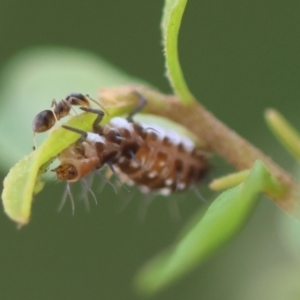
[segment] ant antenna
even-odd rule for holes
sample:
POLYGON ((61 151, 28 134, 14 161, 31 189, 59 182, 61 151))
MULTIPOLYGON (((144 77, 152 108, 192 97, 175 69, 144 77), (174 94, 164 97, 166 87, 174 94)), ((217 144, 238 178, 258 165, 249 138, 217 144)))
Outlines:
POLYGON ((103 105, 89 96, 90 95, 86 95, 87 98, 94 103, 100 107, 108 116, 110 115, 108 111, 105 109, 104 105, 103 105))

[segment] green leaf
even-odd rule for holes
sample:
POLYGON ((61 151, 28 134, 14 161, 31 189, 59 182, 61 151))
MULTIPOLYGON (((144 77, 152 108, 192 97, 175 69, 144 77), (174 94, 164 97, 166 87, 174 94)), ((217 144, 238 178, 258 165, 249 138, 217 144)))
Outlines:
POLYGON ((281 193, 282 187, 271 175, 260 161, 257 161, 251 170, 245 182, 221 194, 210 206, 201 221, 198 214, 189 227, 184 230, 185 234, 182 234, 176 244, 148 263, 138 274, 135 281, 135 287, 140 293, 150 295, 169 285, 197 266, 202 263, 218 249, 232 238, 239 231, 251 214, 257 202, 257 195, 261 192, 266 190, 281 193))
MULTIPOLYGON (((0 154, 0 164, 2 168, 7 170, 22 157, 32 150, 33 140, 31 126, 32 121, 37 113, 50 107, 51 102, 54 98, 59 101, 72 92, 79 92, 85 94, 89 94, 93 99, 98 99, 99 88, 126 84, 134 82, 141 82, 141 80, 136 79, 124 73, 104 60, 91 53, 69 48, 50 47, 46 48, 37 48, 24 51, 12 58, 1 70, 0 85, 1 104, 0 119, 0 137, 1 141, 0 154)), ((48 134, 38 134, 39 144, 48 134)))
POLYGON ((192 104, 195 100, 193 96, 189 90, 184 78, 181 68, 179 60, 178 51, 178 36, 182 18, 187 1, 188 0, 166 0, 163 13, 162 26, 162 35, 163 39, 164 51, 166 58, 166 63, 167 75, 172 86, 175 92, 179 97, 184 104, 192 104))
MULTIPOLYGON (((54 130, 42 145, 38 149, 22 159, 13 167, 12 167, 4 181, 4 187, 2 197, 5 212, 10 218, 21 226, 27 224, 30 218, 31 207, 34 195, 42 189, 43 185, 41 185, 41 176, 47 167, 56 156, 65 148, 70 144, 78 139, 78 135, 59 127, 58 129, 54 130)), ((96 115, 85 113, 71 119, 67 124, 83 130, 90 130, 96 115)))

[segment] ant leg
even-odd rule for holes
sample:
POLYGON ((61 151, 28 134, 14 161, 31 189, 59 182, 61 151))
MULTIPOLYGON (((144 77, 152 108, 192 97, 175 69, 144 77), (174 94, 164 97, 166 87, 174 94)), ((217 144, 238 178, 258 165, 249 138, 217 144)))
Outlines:
POLYGON ((147 102, 147 101, 143 95, 136 91, 134 91, 134 95, 135 93, 139 99, 139 103, 129 114, 126 119, 130 122, 133 123, 133 116, 139 112, 146 106, 147 102))
POLYGON ((88 133, 82 130, 72 127, 66 125, 62 125, 62 127, 68 130, 72 131, 81 135, 83 139, 86 139, 88 135, 88 133))
POLYGON ((62 125, 62 127, 68 130, 72 131, 81 135, 80 139, 77 140, 77 142, 80 141, 86 141, 94 143, 99 143, 103 144, 105 143, 105 139, 102 138, 100 134, 101 133, 96 133, 86 132, 80 129, 79 129, 65 125, 62 125))
POLYGON ((57 109, 58 105, 55 99, 53 99, 51 103, 51 106, 54 117, 56 121, 57 122, 58 122, 57 115, 56 117, 55 109, 57 109))
POLYGON ((86 112, 88 112, 93 113, 97 115, 97 118, 95 120, 93 124, 93 128, 95 132, 99 132, 102 133, 102 128, 99 124, 102 120, 104 116, 104 112, 100 110, 84 107, 80 107, 80 109, 86 112))

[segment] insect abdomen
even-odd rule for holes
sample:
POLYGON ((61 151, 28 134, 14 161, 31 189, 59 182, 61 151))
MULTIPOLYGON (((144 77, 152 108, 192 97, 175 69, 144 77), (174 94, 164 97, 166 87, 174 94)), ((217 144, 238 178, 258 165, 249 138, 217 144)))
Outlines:
POLYGON ((116 164, 120 171, 136 184, 140 186, 142 191, 160 190, 161 193, 168 194, 177 190, 183 190, 190 186, 199 182, 207 173, 209 169, 209 165, 204 153, 192 143, 189 139, 183 138, 173 132, 168 133, 156 127, 151 130, 151 126, 143 125, 143 134, 144 144, 140 146, 135 154, 136 160, 121 157, 116 164))

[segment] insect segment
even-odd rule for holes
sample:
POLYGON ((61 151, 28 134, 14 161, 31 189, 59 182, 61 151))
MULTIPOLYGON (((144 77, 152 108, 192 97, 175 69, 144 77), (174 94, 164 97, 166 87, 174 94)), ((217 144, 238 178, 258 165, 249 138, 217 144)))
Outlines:
POLYGON ((65 128, 81 134, 81 138, 73 145, 63 151, 58 157, 60 161, 60 166, 53 170, 57 173, 58 179, 73 182, 82 178, 90 172, 101 169, 107 163, 110 168, 129 183, 137 184, 140 188, 142 192, 156 191, 161 194, 166 195, 176 191, 183 190, 201 181, 208 172, 210 167, 207 158, 207 154, 198 147, 188 137, 182 137, 176 133, 171 131, 167 131, 155 125, 138 124, 132 121, 133 115, 142 109, 147 102, 142 96, 138 94, 141 100, 141 104, 130 114, 127 119, 118 117, 112 118, 108 125, 99 126, 103 116, 103 112, 83 107, 82 110, 93 113, 99 114, 93 126, 93 132, 84 132, 71 127, 63 126, 65 128))
POLYGON ((53 107, 53 110, 45 110, 37 114, 34 119, 32 123, 32 129, 34 133, 39 133, 44 132, 52 128, 57 121, 66 116, 69 115, 72 108, 72 106, 79 106, 90 107, 90 100, 98 104, 95 100, 91 99, 88 95, 84 95, 79 93, 72 93, 64 99, 57 103, 54 99, 51 104, 51 107, 53 107))

